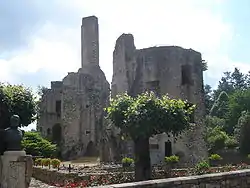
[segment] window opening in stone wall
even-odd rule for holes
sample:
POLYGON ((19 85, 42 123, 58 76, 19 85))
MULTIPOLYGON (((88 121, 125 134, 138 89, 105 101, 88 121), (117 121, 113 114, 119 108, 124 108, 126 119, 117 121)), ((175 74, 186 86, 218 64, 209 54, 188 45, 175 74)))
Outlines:
POLYGON ((52 141, 58 144, 61 142, 61 125, 59 123, 55 124, 52 128, 52 141))
POLYGON ((181 68, 181 76, 182 76, 181 80, 182 78, 181 82, 183 82, 180 84, 185 85, 193 85, 192 75, 191 66, 189 65, 182 65, 181 68))
POLYGON ((61 115, 61 100, 57 100, 59 101, 56 101, 56 111, 57 117, 60 117, 61 115))
POLYGON ((47 135, 50 135, 51 133, 51 129, 49 127, 47 130, 47 135))
POLYGON ((85 133, 87 135, 91 133, 91 131, 90 130, 86 130, 85 133))
POLYGON ((150 149, 159 149, 159 144, 150 144, 150 149))
POLYGON ((165 142, 165 157, 168 157, 172 155, 172 143, 168 140, 169 141, 165 142))

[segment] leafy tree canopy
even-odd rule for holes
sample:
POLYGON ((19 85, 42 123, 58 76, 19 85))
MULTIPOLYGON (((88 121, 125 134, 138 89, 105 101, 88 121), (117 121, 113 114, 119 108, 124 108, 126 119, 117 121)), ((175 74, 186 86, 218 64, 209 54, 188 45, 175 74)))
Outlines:
POLYGON ((31 90, 21 85, 0 84, 0 105, 2 108, 1 110, 4 112, 1 117, 1 128, 6 128, 7 125, 7 128, 9 124, 9 120, 11 116, 11 115, 16 114, 20 116, 21 124, 21 126, 27 126, 31 123, 36 119, 36 103, 35 98, 31 90))
POLYGON ((154 135, 159 134, 164 132, 168 133, 172 133, 176 135, 189 126, 190 116, 193 113, 195 106, 191 105, 187 102, 181 100, 171 99, 167 96, 163 96, 159 99, 153 92, 147 93, 147 92, 138 96, 134 98, 127 95, 128 94, 121 95, 111 101, 110 105, 107 109, 108 114, 107 118, 111 120, 113 124, 121 129, 123 133, 129 135, 132 139, 136 139, 138 137, 144 137, 148 138, 154 135))

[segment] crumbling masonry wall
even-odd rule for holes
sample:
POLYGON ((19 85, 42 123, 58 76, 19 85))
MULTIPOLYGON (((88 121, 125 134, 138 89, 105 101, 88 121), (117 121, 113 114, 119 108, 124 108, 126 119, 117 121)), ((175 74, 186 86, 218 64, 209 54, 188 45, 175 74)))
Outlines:
POLYGON ((81 34, 81 53, 82 61, 81 63, 82 67, 76 72, 70 72, 61 82, 60 89, 51 88, 48 93, 45 94, 43 98, 46 99, 42 104, 44 110, 41 114, 41 118, 38 120, 40 129, 44 127, 52 128, 54 122, 49 121, 47 117, 51 113, 56 115, 55 103, 59 96, 61 102, 60 109, 60 116, 57 117, 57 121, 60 122, 60 141, 59 145, 61 150, 62 159, 74 159, 85 156, 98 156, 100 152, 100 144, 102 136, 104 123, 104 113, 103 109, 108 106, 110 91, 110 86, 104 74, 99 65, 99 41, 98 20, 96 16, 91 16, 82 19, 81 34), (50 108, 50 103, 53 106, 50 108))

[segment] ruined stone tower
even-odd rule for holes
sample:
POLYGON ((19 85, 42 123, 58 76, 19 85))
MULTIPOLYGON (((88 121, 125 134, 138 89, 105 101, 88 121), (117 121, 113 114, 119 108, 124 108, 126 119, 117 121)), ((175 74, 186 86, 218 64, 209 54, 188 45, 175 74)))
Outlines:
POLYGON ((61 154, 64 159, 72 159, 87 156, 99 156, 100 146, 100 142, 103 125, 103 108, 107 107, 109 100, 110 87, 103 72, 100 68, 99 63, 99 45, 98 24, 98 20, 96 16, 91 16, 82 19, 81 34, 81 68, 76 72, 70 72, 61 82, 52 82, 51 87, 42 98, 40 119, 38 121, 38 128, 44 137, 49 137, 60 145, 61 150, 61 154))
POLYGON ((82 47, 81 49, 82 67, 84 67, 84 65, 91 64, 99 65, 99 34, 98 21, 97 17, 93 16, 91 16, 82 19, 81 34, 81 41, 82 47))
MULTIPOLYGON (((154 91, 159 95, 167 94, 171 97, 184 99, 197 106, 193 120, 196 125, 195 129, 188 131, 175 141, 171 135, 162 134, 150 139, 151 155, 152 163, 158 163, 163 161, 164 157, 175 154, 181 155, 182 162, 186 164, 191 164, 196 162, 207 156, 206 146, 202 137, 203 127, 202 120, 205 114, 204 111, 203 75, 201 54, 191 49, 185 49, 175 46, 167 46, 146 48, 137 50, 134 44, 134 37, 130 34, 123 34, 117 39, 113 56, 112 98, 113 97, 118 94, 126 92, 131 95, 134 96, 147 90, 154 91)), ((132 147, 128 141, 127 148, 132 147)))

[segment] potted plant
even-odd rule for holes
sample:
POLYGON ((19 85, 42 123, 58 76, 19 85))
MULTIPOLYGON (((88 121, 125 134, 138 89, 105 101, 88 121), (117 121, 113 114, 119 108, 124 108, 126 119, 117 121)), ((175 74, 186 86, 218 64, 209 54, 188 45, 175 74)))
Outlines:
POLYGON ((167 166, 168 166, 172 169, 176 167, 176 165, 179 161, 179 156, 173 155, 172 156, 166 157, 165 158, 165 162, 167 166))
POLYGON ((223 158, 218 154, 211 154, 209 158, 210 165, 213 166, 219 166, 220 164, 220 162, 223 158))
POLYGON ((134 160, 132 158, 126 157, 122 159, 122 164, 123 168, 126 168, 131 166, 134 162, 134 160))

